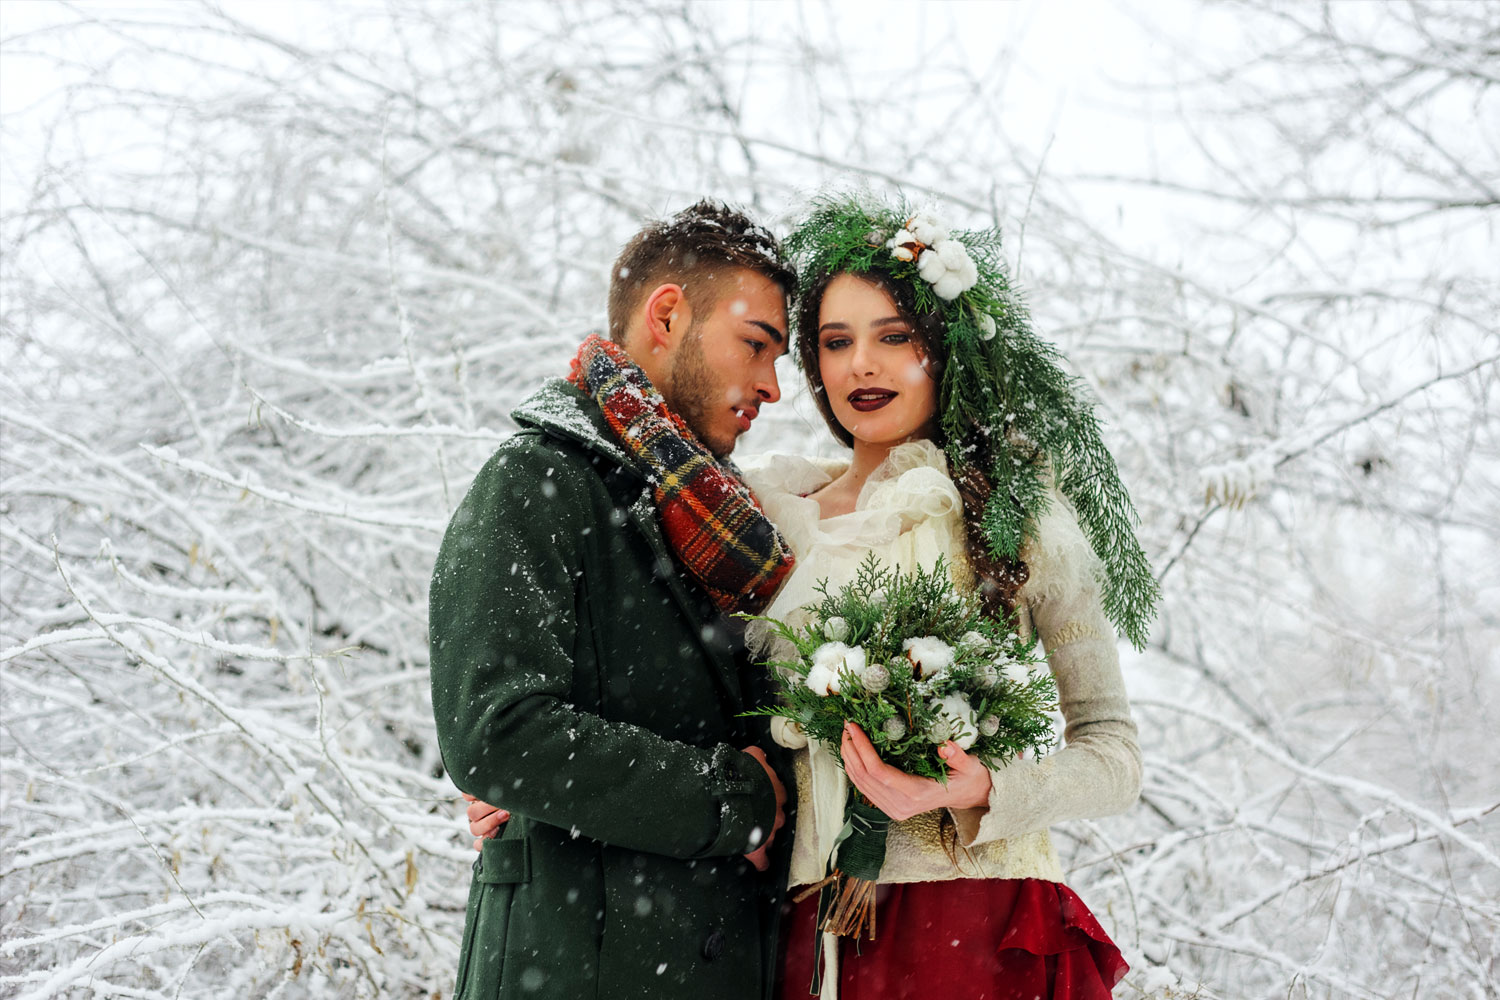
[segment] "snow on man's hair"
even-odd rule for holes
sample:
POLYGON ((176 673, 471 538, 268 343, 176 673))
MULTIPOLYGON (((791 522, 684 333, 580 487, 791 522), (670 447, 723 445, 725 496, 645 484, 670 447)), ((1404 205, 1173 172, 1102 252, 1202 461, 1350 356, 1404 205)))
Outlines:
POLYGON ((650 222, 625 245, 612 267, 608 307, 610 339, 623 343, 630 316, 644 295, 667 281, 683 286, 694 311, 710 311, 717 304, 718 286, 713 277, 727 268, 745 268, 761 274, 777 284, 787 296, 795 286, 795 273, 775 236, 741 211, 716 200, 704 199, 667 219, 650 222))

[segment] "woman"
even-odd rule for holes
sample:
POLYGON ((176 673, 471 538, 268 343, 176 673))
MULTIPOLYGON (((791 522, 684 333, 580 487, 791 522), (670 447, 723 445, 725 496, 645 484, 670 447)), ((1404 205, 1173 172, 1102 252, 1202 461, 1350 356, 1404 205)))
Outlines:
MULTIPOLYGON (((1067 745, 1057 753, 990 771, 951 741, 940 749, 952 771, 946 784, 905 774, 881 762, 865 733, 848 726, 839 749, 850 782, 893 819, 877 900, 878 938, 855 948, 815 929, 817 897, 804 896, 783 925, 783 997, 807 996, 819 965, 824 998, 1106 998, 1128 967, 1086 907, 1066 886, 1046 829, 1052 822, 1123 812, 1139 795, 1140 759, 1108 616, 1139 643, 1156 598, 1155 584, 1130 528, 1133 513, 1089 409, 1047 345, 1034 336, 1004 277, 993 233, 953 234, 933 218, 848 199, 822 205, 787 241, 800 258, 798 353, 818 406, 834 435, 852 448, 851 460, 826 463, 773 455, 745 476, 799 560, 767 614, 785 620, 809 603, 820 580, 841 587, 872 551, 886 566, 909 570, 946 558, 960 587, 977 587, 987 609, 1039 634, 1058 684, 1067 745)), ((796 753, 799 806, 790 880, 793 898, 827 874, 848 786, 832 754, 778 718, 772 732, 796 753)))

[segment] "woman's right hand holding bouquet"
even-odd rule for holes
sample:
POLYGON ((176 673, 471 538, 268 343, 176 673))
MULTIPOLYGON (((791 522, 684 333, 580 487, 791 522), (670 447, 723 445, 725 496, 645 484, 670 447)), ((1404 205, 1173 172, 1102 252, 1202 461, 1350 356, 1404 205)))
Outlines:
POLYGON ((873 804, 893 820, 899 821, 939 808, 967 809, 988 804, 991 785, 990 770, 976 757, 971 756, 951 739, 936 751, 947 763, 949 770, 946 784, 933 779, 914 776, 884 762, 867 736, 855 723, 845 723, 841 752, 845 771, 853 785, 873 804))

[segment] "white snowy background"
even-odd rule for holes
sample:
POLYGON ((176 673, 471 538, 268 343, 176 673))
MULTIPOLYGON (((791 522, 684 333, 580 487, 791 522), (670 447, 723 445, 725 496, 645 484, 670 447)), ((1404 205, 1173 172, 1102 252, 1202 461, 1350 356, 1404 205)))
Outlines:
MULTIPOLYGON (((439 535, 472 474, 511 427, 507 411, 602 324, 608 261, 640 223, 710 194, 742 203, 780 227, 824 185, 896 186, 962 225, 1000 225, 1036 320, 1098 394, 1166 598, 1148 650, 1122 652, 1149 765, 1142 803, 1128 815, 1054 830, 1070 878, 1135 964, 1121 997, 1500 997, 1500 447, 1496 424, 1500 321, 1500 3, 1042 2, 1007 5, 374 2, 61 4, 0 2, 0 142, 0 559, 0 994, 18 997, 448 997, 472 853, 434 742, 427 687, 424 600, 439 535)), ((833 443, 800 391, 760 419, 745 448, 832 453, 833 443)))

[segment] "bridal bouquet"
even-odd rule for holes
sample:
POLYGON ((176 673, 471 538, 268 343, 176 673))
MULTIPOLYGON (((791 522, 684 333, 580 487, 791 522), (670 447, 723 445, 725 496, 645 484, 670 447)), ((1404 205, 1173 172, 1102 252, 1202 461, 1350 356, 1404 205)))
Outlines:
MULTIPOLYGON (((817 589, 823 600, 800 611, 799 625, 761 616, 780 640, 783 658, 767 662, 780 681, 782 703, 751 714, 786 717, 839 758, 843 724, 853 722, 864 731, 885 762, 907 773, 946 782, 948 767, 937 751, 949 739, 993 770, 1024 751, 1042 752, 1053 744, 1051 712, 1056 708, 1056 685, 1037 652, 1036 639, 1023 640, 1012 626, 982 613, 977 596, 958 594, 941 559, 932 569, 905 574, 885 569, 872 554, 859 568, 853 581, 832 593, 825 580, 817 589)), ((888 816, 853 794, 838 845, 837 868, 824 883, 838 885, 820 908, 825 927, 834 933, 856 934, 867 925, 873 938, 873 888, 884 858, 888 816)))

